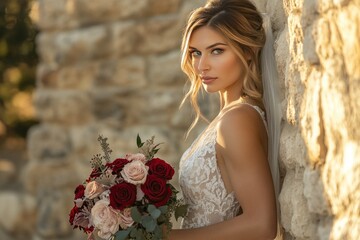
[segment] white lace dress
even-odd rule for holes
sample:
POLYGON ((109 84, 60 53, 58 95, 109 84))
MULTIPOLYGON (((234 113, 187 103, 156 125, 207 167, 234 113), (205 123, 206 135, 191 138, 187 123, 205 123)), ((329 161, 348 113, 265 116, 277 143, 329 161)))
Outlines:
MULTIPOLYGON (((217 223, 234 217, 240 213, 240 206, 235 196, 234 192, 228 193, 227 192, 218 167, 216 157, 216 137, 217 131, 216 127, 211 127, 204 131, 201 137, 195 140, 192 145, 183 155, 180 161, 179 172, 179 181, 185 202, 188 206, 187 214, 183 219, 181 228, 185 229, 201 227, 217 223)), ((264 113, 260 108, 253 106, 260 114, 264 121, 264 113)))

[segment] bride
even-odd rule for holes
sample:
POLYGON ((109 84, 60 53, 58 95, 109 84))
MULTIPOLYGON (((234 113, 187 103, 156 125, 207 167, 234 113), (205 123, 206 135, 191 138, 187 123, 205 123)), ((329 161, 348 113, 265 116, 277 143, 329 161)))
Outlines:
POLYGON ((172 240, 181 239, 204 239, 208 240, 231 239, 275 239, 278 234, 278 213, 277 208, 278 180, 277 151, 278 147, 280 115, 273 86, 276 75, 274 64, 270 34, 270 26, 265 27, 264 18, 249 0, 210 0, 206 5, 194 11, 189 18, 184 35, 182 47, 182 69, 189 76, 191 87, 184 99, 190 99, 197 114, 191 130, 202 115, 196 101, 198 92, 202 88, 209 93, 218 93, 220 100, 220 110, 218 114, 184 154, 180 162, 180 175, 179 180, 185 200, 188 205, 188 212, 182 223, 182 229, 171 230, 167 237, 172 240))

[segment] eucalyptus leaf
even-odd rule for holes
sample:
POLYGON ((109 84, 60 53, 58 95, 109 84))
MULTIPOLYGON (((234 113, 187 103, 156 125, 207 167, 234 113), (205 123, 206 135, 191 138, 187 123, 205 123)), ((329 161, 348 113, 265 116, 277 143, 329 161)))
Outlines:
POLYGON ((138 229, 137 233, 136 231, 135 239, 138 240, 145 240, 145 237, 141 229, 138 229))
POLYGON ((145 228, 147 232, 153 232, 155 228, 157 225, 156 221, 150 216, 144 216, 142 219, 141 223, 145 228))
POLYGON ((115 240, 126 240, 131 230, 130 227, 129 229, 118 231, 115 235, 115 240))
POLYGON ((157 209, 155 205, 151 204, 149 204, 147 208, 148 212, 150 213, 155 210, 157 209))
POLYGON ((131 216, 134 221, 138 223, 142 222, 141 221, 141 215, 137 208, 138 207, 132 207, 131 210, 131 216))
POLYGON ((155 205, 150 204, 147 209, 150 214, 155 220, 161 215, 161 211, 154 206, 155 205))
POLYGON ((161 211, 158 209, 153 210, 151 213, 150 213, 153 219, 155 220, 161 215, 161 211))
POLYGON ((162 206, 158 208, 161 212, 161 213, 166 214, 168 210, 168 206, 167 205, 163 205, 165 206, 162 206))
POLYGON ((154 232, 156 239, 162 239, 163 236, 161 235, 163 235, 161 227, 163 226, 159 226, 157 225, 154 230, 154 232))
POLYGON ((133 228, 130 233, 130 237, 135 238, 136 238, 136 237, 138 230, 137 228, 133 228))

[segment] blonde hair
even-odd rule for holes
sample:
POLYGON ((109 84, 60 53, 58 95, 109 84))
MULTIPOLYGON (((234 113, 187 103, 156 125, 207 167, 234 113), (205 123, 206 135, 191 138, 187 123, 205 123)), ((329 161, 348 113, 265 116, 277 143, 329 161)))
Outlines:
POLYGON ((192 12, 188 20, 183 37, 181 48, 182 52, 181 67, 188 77, 191 83, 190 88, 182 100, 181 107, 188 97, 196 113, 195 118, 188 131, 188 133, 192 130, 200 118, 205 119, 200 110, 197 99, 198 93, 201 88, 201 81, 192 66, 191 54, 189 52, 189 41, 192 33, 197 29, 204 26, 210 27, 220 33, 227 41, 242 62, 245 67, 246 76, 243 82, 242 95, 250 98, 262 107, 262 101, 263 89, 261 80, 260 59, 261 50, 265 42, 265 33, 262 24, 262 17, 253 4, 247 0, 210 0, 205 6, 197 9, 192 12), (249 56, 250 60, 246 60, 245 56, 249 56))

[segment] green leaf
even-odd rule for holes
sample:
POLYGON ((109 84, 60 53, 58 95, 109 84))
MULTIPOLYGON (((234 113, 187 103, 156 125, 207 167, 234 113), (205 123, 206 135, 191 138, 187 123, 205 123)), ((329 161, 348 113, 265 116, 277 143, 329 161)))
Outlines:
POLYGON ((151 204, 149 204, 147 208, 148 212, 150 213, 155 210, 157 209, 155 205, 151 204))
POLYGON ((147 232, 153 232, 155 228, 157 225, 156 221, 150 216, 143 216, 141 223, 146 229, 147 232))
POLYGON ((142 222, 141 221, 141 215, 137 208, 138 207, 132 207, 131 210, 131 216, 134 221, 138 223, 142 222))
POLYGON ((143 233, 141 229, 137 229, 136 228, 132 229, 132 230, 130 234, 130 236, 132 239, 141 240, 145 240, 144 234, 143 233))
POLYGON ((130 233, 130 237, 135 238, 136 238, 136 237, 138 230, 139 229, 133 228, 130 233))
POLYGON ((156 240, 157 239, 162 239, 163 236, 161 227, 157 225, 155 228, 154 232, 156 240))
POLYGON ((154 206, 155 205, 150 204, 147 209, 150 214, 155 220, 161 215, 161 211, 154 206))
POLYGON ((141 139, 138 133, 137 136, 137 144, 138 148, 141 148, 143 145, 144 144, 141 139))
POLYGON ((168 210, 168 206, 167 205, 163 205, 165 206, 162 206, 158 208, 161 212, 161 213, 166 214, 168 210))
POLYGON ((154 220, 155 220, 161 215, 161 211, 158 209, 156 209, 150 213, 154 220))
POLYGON ((185 205, 182 205, 178 206, 175 210, 175 218, 177 221, 179 217, 183 217, 185 216, 187 212, 187 207, 189 206, 185 205))
POLYGON ((131 230, 131 228, 127 228, 129 229, 123 230, 116 232, 115 236, 115 240, 126 240, 131 230))

